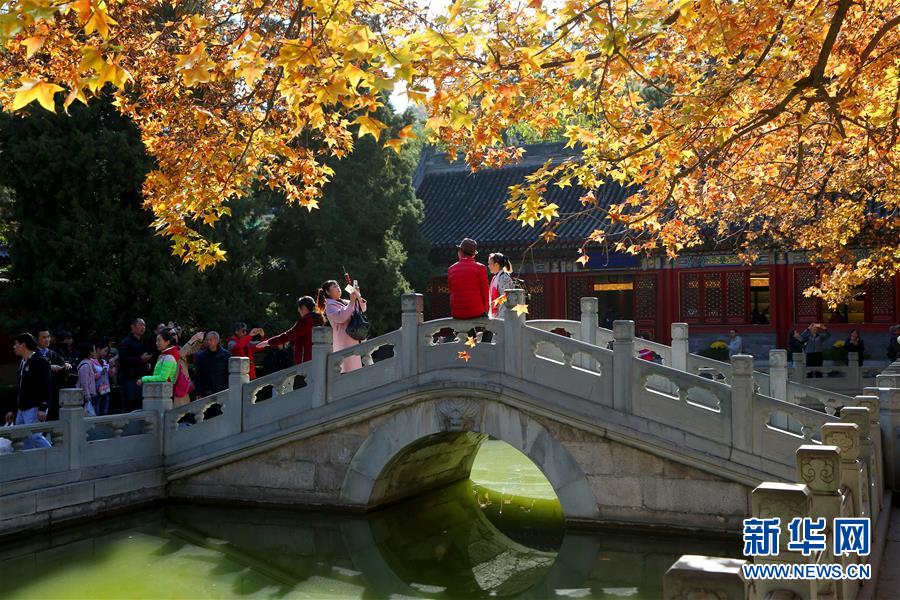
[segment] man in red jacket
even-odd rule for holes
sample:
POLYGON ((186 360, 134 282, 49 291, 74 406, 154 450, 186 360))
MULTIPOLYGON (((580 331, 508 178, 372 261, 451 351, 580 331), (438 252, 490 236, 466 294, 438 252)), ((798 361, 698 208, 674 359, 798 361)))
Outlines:
POLYGON ((474 260, 477 253, 477 243, 472 239, 464 238, 458 247, 458 261, 448 269, 448 281, 450 292, 451 317, 458 319, 471 319, 485 317, 490 313, 489 286, 486 266, 474 260))

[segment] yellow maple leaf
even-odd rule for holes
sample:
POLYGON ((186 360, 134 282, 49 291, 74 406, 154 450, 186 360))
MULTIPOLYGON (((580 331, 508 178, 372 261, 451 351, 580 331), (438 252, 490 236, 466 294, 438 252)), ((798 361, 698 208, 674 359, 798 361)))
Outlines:
POLYGON ((499 296, 493 301, 493 305, 496 307, 501 305, 506 302, 507 298, 508 297, 504 294, 503 294, 499 296))
POLYGON ((377 141, 379 140, 381 131, 387 128, 385 124, 379 120, 367 115, 362 115, 352 122, 359 125, 358 137, 361 138, 367 135, 371 135, 377 141))
POLYGON ((581 264, 583 266, 587 264, 590 258, 586 255, 584 255, 580 257, 574 262, 581 264))
POLYGON ((403 139, 392 139, 384 142, 384 146, 394 151, 395 153, 400 154, 405 143, 403 139))
POLYGON ((528 313, 528 306, 525 304, 518 304, 511 309, 519 316, 522 316, 528 313))
POLYGON ((466 339, 465 345, 469 347, 474 348, 477 344, 475 337, 471 336, 467 336, 467 341, 466 339))
POLYGON ((92 15, 84 27, 85 34, 89 35, 96 30, 104 39, 109 39, 109 26, 119 24, 110 17, 106 11, 106 7, 105 3, 101 2, 93 5, 92 9, 93 11, 92 15))
POLYGON ((58 85, 44 81, 26 80, 22 80, 22 86, 16 92, 15 98, 13 104, 13 110, 17 110, 27 105, 36 100, 48 111, 55 112, 54 94, 64 90, 58 85))
POLYGON ((21 44, 26 47, 26 58, 29 59, 42 47, 46 38, 43 36, 32 36, 22 41, 21 44))
POLYGON ((462 352, 458 352, 458 358, 466 362, 468 362, 471 358, 471 356, 468 351, 460 351, 462 352))

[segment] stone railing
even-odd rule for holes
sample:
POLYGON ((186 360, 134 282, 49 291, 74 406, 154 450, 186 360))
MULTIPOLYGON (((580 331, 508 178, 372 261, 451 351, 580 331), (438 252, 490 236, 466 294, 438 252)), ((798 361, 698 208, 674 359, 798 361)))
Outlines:
POLYGON ((62 389, 60 393, 60 417, 58 421, 8 427, 0 429, 0 437, 12 441, 12 452, 0 455, 0 482, 5 482, 97 467, 113 467, 117 465, 137 465, 142 467, 159 463, 162 455, 160 441, 159 412, 144 410, 122 415, 86 418, 84 414, 82 389, 62 389))
MULTIPOLYGON (((765 482, 756 487, 751 494, 751 516, 755 518, 780 518, 779 548, 775 556, 755 556, 751 560, 758 564, 840 564, 845 568, 851 564, 866 564, 878 568, 871 562, 882 554, 877 546, 883 539, 891 506, 885 504, 885 486, 891 488, 891 482, 886 480, 884 468, 890 457, 882 442, 889 440, 885 433, 900 434, 896 413, 881 414, 882 400, 900 401, 900 388, 890 387, 900 382, 887 377, 878 383, 884 386, 871 389, 880 395, 859 395, 836 409, 840 417, 829 414, 819 427, 820 443, 803 445, 796 449, 796 483, 765 482), (833 556, 834 540, 833 521, 835 517, 870 518, 872 525, 872 552, 867 556, 833 556), (788 526, 793 518, 826 519, 826 549, 807 556, 787 548, 790 537, 788 526)), ((788 581, 784 580, 745 580, 742 573, 743 560, 687 555, 681 557, 668 571, 664 580, 664 599, 669 600, 697 597, 708 597, 736 599, 761 598, 809 599, 826 597, 853 600, 860 594, 862 582, 857 580, 788 581)), ((872 597, 874 582, 870 582, 867 597, 872 597)), ((773 440, 761 440, 768 445, 773 440)))
MULTIPOLYGON (((330 328, 314 329, 312 361, 249 381, 249 359, 234 356, 229 362, 229 387, 220 393, 173 408, 171 384, 153 383, 144 385, 144 412, 84 419, 79 395, 66 393, 60 422, 2 429, 0 436, 11 440, 13 453, 0 456, 0 481, 47 475, 101 464, 163 465, 172 470, 200 468, 209 460, 224 460, 250 444, 275 443, 283 431, 325 426, 329 419, 375 408, 388 398, 435 386, 491 387, 529 399, 538 408, 594 426, 615 427, 618 434, 664 446, 667 452, 686 452, 705 464, 755 480, 787 477, 792 470, 794 453, 802 444, 821 443, 823 426, 831 419, 827 413, 799 405, 796 398, 811 394, 809 386, 789 382, 785 351, 772 351, 768 377, 755 371, 751 356, 734 356, 729 364, 696 357, 687 351, 687 325, 674 324, 671 348, 635 338, 632 321, 616 321, 609 350, 608 332, 597 325, 597 299, 582 299, 582 321, 530 321, 510 310, 506 319, 437 320, 424 323, 421 294, 404 294, 401 329, 334 353, 330 328), (38 450, 24 450, 28 438, 38 434, 49 436, 52 446, 38 450), (640 348, 647 348, 663 356, 663 365, 638 358, 640 348), (358 356, 362 368, 342 373, 341 364, 358 356), (544 403, 542 394, 556 398, 553 408, 544 403), (699 371, 702 367, 714 368, 720 376, 699 371)), ((826 411, 843 414, 852 408, 882 404, 881 426, 891 434, 873 442, 873 454, 880 457, 870 472, 896 486, 900 481, 897 453, 900 448, 900 392, 895 375, 884 378, 863 397, 852 398, 831 392, 816 392, 826 411)), ((524 302, 524 291, 508 290, 508 307, 524 302)))

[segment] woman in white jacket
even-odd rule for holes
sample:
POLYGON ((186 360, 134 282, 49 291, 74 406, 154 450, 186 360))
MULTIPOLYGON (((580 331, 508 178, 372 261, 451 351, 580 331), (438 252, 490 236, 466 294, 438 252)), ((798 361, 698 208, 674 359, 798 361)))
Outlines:
POLYGON ((504 255, 500 253, 492 253, 489 257, 488 266, 493 277, 489 289, 489 293, 491 310, 490 317, 494 319, 499 318, 504 318, 507 310, 505 301, 498 306, 494 301, 499 297, 504 294, 506 290, 514 289, 515 285, 511 276, 512 270, 512 266, 510 260, 504 255))

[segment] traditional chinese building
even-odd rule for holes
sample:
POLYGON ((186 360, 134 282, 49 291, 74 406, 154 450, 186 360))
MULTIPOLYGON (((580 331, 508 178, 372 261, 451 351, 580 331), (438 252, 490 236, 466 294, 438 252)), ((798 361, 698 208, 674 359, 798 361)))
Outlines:
MULTIPOLYGON (((412 182, 426 209, 422 231, 432 245, 431 260, 439 273, 456 260, 456 244, 466 236, 477 240, 482 263, 494 250, 507 254, 528 284, 530 319, 580 319, 580 297, 595 296, 599 301, 600 318, 634 319, 638 333, 668 344, 671 322, 689 322, 694 352, 716 339, 724 339, 732 326, 738 330, 748 351, 762 358, 774 346, 784 347, 788 331, 795 327, 804 328, 812 321, 827 322, 835 340, 844 339, 852 328, 859 329, 873 358, 883 358, 888 326, 900 320, 900 283, 897 279, 872 282, 851 302, 831 312, 817 299, 804 297, 802 291, 817 281, 818 267, 809 263, 804 253, 774 251, 763 255, 752 266, 745 265, 732 251, 684 253, 675 260, 591 251, 587 265, 576 264, 577 249, 592 230, 611 226, 584 218, 561 226, 553 244, 540 243, 526 253, 541 231, 510 220, 503 206, 509 185, 520 183, 548 159, 559 160, 572 155, 560 144, 529 145, 524 160, 516 165, 471 173, 463 161, 449 162, 444 154, 424 151, 412 182)), ((430 293, 430 318, 449 315, 449 292, 445 275, 433 277, 430 293)), ((580 198, 585 191, 574 187, 551 186, 547 198, 560 206, 560 213, 581 210, 580 198)), ((621 200, 632 191, 611 181, 594 192, 601 207, 621 200)))

